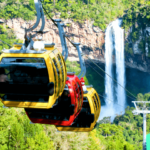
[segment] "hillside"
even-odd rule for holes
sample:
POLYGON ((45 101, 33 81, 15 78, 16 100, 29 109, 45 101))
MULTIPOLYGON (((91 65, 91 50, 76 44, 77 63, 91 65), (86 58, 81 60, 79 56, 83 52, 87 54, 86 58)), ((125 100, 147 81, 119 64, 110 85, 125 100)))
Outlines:
MULTIPOLYGON (((94 26, 99 26, 104 31, 107 25, 108 24, 115 19, 123 16, 125 10, 130 8, 132 4, 134 4, 138 2, 142 3, 144 1, 138 0, 77 0, 79 1, 71 0, 60 0, 56 1, 48 0, 43 1, 43 5, 51 16, 53 17, 56 13, 60 15, 60 17, 65 19, 70 18, 77 22, 83 23, 86 20, 92 21, 94 26)), ((0 18, 3 18, 7 20, 9 19, 18 18, 22 18, 25 20, 31 20, 35 17, 35 13, 34 4, 33 0, 4 0, 0 0, 0 7, 1 5, 0 14, 0 18)))
POLYGON ((57 132, 56 128, 55 127, 51 125, 32 124, 28 123, 30 122, 25 113, 23 109, 19 108, 7 108, 7 109, 2 107, 2 103, 0 103, 0 114, 1 118, 0 123, 0 149, 3 150, 11 149, 12 150, 27 150, 25 149, 34 150, 40 150, 38 149, 47 150, 99 150, 103 150, 122 149, 126 148, 126 150, 134 150, 133 146, 127 142, 125 140, 123 136, 123 128, 120 126, 108 124, 101 124, 96 129, 89 133, 84 133, 86 132, 81 133, 65 132, 57 132))
MULTIPOLYGON (((37 150, 41 149, 46 150, 67 150, 71 149, 78 150, 119 150, 117 149, 124 150, 122 149, 129 150, 141 150, 142 148, 143 133, 142 128, 143 123, 142 119, 142 115, 138 115, 136 116, 132 114, 132 110, 135 108, 127 107, 124 115, 119 115, 115 117, 113 124, 110 123, 109 118, 105 118, 102 120, 100 120, 97 126, 94 130, 89 133, 84 133, 86 132, 81 133, 75 132, 77 133, 69 132, 58 132, 54 126, 52 125, 30 124, 30 122, 24 111, 24 109, 20 108, 3 108, 3 104, 0 102, 0 118, 1 116, 0 125, 0 149, 3 150, 11 149, 14 150, 24 150, 28 149, 33 150, 37 149, 37 150)), ((144 95, 139 94, 137 100, 142 100, 146 101, 150 99, 150 94, 148 93, 144 95)), ((147 115, 147 133, 150 133, 150 115, 147 115)))
POLYGON ((150 24, 149 26, 150 18, 150 2, 148 1, 141 1, 141 3, 139 3, 137 2, 132 5, 130 9, 127 10, 123 17, 123 22, 122 26, 125 30, 125 47, 126 57, 125 59, 127 64, 131 66, 132 67, 137 68, 140 70, 149 72, 150 66, 149 64, 150 60, 149 61, 150 55, 150 32, 150 24))

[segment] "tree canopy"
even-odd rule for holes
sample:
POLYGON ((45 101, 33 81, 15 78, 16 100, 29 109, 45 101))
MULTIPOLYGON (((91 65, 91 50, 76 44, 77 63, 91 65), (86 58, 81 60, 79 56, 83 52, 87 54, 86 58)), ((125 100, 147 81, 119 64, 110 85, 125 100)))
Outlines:
MULTIPOLYGON (((94 22, 93 26, 99 26, 103 31, 109 23, 115 19, 119 17, 122 17, 126 10, 130 8, 134 5, 144 5, 145 3, 149 6, 149 2, 145 2, 144 0, 56 0, 44 0, 43 5, 48 12, 51 16, 52 17, 56 14, 61 13, 60 17, 65 19, 69 18, 80 23, 82 23, 86 20, 92 21, 94 22)), ((36 14, 36 12, 34 6, 34 1, 32 0, 0 0, 0 18, 8 19, 17 18, 22 18, 25 20, 30 20, 34 18, 36 14)), ((144 17, 145 15, 148 19, 150 15, 146 16, 147 12, 145 8, 142 13, 144 17)), ((129 18, 132 19, 132 15, 129 15, 129 18)), ((137 7, 133 10, 138 10, 137 7)))

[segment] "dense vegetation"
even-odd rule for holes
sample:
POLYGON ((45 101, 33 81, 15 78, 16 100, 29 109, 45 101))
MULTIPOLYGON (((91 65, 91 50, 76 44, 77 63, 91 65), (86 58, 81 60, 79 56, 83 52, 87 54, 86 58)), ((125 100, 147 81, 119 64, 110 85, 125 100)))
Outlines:
POLYGON ((17 108, 7 108, 7 109, 2 107, 3 105, 4 104, 0 103, 0 118, 1 116, 0 125, 0 149, 3 150, 11 149, 12 150, 27 150, 25 149, 34 150, 40 150, 38 149, 47 150, 51 150, 55 149, 60 150, 65 150, 70 149, 79 150, 83 149, 86 150, 90 149, 91 150, 102 150, 122 149, 126 146, 126 150, 133 150, 132 145, 125 141, 123 137, 123 128, 119 126, 108 124, 103 124, 99 125, 98 129, 92 131, 92 132, 88 133, 84 133, 62 132, 57 132, 56 128, 52 125, 32 124, 28 123, 30 122, 25 113, 23 109, 17 108), (107 129, 112 131, 107 133, 107 129))
MULTIPOLYGON (((65 19, 70 18, 81 23, 82 23, 86 20, 93 21, 95 26, 99 26, 102 30, 104 30, 108 24, 116 18, 124 16, 123 15, 125 10, 130 8, 132 4, 138 3, 143 3, 143 0, 56 0, 58 1, 52 0, 44 0, 43 5, 50 14, 52 17, 57 13, 61 13, 60 17, 65 19)), ((29 20, 33 19, 35 15, 35 11, 34 4, 33 0, 0 0, 0 18, 10 19, 15 18, 22 18, 25 20, 29 20)))
MULTIPOLYGON (((78 150, 82 149, 87 150, 87 149, 94 150, 118 150, 116 149, 124 150, 122 149, 129 150, 142 150, 143 133, 142 128, 143 124, 143 120, 142 115, 133 115, 131 110, 135 109, 131 107, 127 107, 124 115, 117 116, 112 124, 110 123, 109 119, 105 118, 102 120, 100 120, 96 129, 89 133, 81 133, 61 132, 57 132, 56 128, 51 125, 33 124, 29 124, 29 120, 26 115, 23 109, 17 108, 8 108, 6 109, 2 107, 4 105, 0 102, 0 118, 1 116, 0 125, 0 149, 4 150, 11 149, 28 149, 32 150, 36 149, 51 150, 55 149, 60 150, 64 150, 71 149, 78 150)), ((150 100, 150 93, 143 95, 141 93, 137 95, 137 100, 143 100, 145 101, 150 100)), ((150 133, 150 115, 147 115, 147 133, 150 133)))
MULTIPOLYGON (((128 9, 123 17, 123 23, 122 25, 126 32, 125 31, 125 36, 128 37, 128 41, 126 42, 125 49, 127 52, 133 55, 133 51, 132 48, 134 43, 139 40, 138 48, 141 50, 142 54, 145 54, 146 52, 146 48, 145 47, 146 43, 150 43, 150 37, 146 31, 145 30, 148 25, 149 27, 150 17, 150 2, 148 1, 143 1, 145 0, 141 1, 140 2, 140 3, 137 1, 132 5, 130 9, 128 9), (129 28, 131 29, 129 34, 129 28)), ((148 49, 150 49, 150 44, 148 44, 148 49)), ((150 57, 150 50, 148 56, 150 57)))
POLYGON ((15 37, 14 32, 13 30, 8 28, 8 27, 4 25, 0 25, 0 51, 4 48, 9 49, 7 48, 11 48, 9 47, 13 45, 13 43, 18 42, 18 43, 23 41, 16 39, 16 35, 15 37), (3 41, 5 42, 2 42, 3 41))
MULTIPOLYGON (((114 129, 117 133, 117 130, 120 128, 120 132, 119 138, 121 135, 123 139, 129 143, 133 145, 132 149, 139 150, 143 149, 142 148, 143 138, 143 118, 142 114, 137 115, 133 115, 132 111, 136 108, 130 107, 128 106, 125 111, 125 114, 123 115, 116 116, 114 120, 112 125, 108 124, 109 122, 109 118, 104 118, 103 120, 99 121, 99 127, 104 127, 103 130, 99 129, 100 133, 104 133, 102 134, 106 136, 112 136, 112 133, 114 129), (121 129, 120 127, 124 128, 123 129, 123 130, 121 129), (114 126, 114 124, 116 125, 118 126, 114 126), (102 124, 103 122, 104 124, 102 124), (105 124, 106 122, 107 124, 105 124), (112 127, 113 126, 115 127, 112 127)), ((144 95, 140 93, 137 96, 137 101, 149 101, 150 99, 150 93, 147 93, 144 95)), ((150 114, 147 114, 146 119, 147 117, 147 134, 150 133, 150 114)), ((142 108, 143 104, 141 104, 137 106, 142 108)), ((147 107, 149 107, 149 104, 147 104, 147 107)))

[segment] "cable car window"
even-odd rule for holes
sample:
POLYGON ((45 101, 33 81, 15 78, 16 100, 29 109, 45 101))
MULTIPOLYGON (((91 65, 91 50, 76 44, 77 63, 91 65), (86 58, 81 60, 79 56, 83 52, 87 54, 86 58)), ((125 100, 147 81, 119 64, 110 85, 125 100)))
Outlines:
POLYGON ((99 101, 97 97, 96 93, 94 94, 97 101, 97 104, 99 108, 99 101))
MULTIPOLYGON (((59 95, 60 87, 60 75, 58 66, 56 62, 55 58, 53 58, 53 61, 56 68, 58 80, 58 90, 57 97, 59 95)), ((54 76, 56 77, 56 73, 54 76)))
POLYGON ((49 82, 49 78, 47 69, 44 58, 10 58, 6 57, 8 58, 3 58, 0 64, 1 64, 0 70, 4 70, 4 74, 7 75, 7 85, 3 90, 5 94, 5 96, 4 100, 7 101, 18 101, 23 102, 21 101, 32 102, 46 102, 50 99, 48 99, 49 96, 47 92, 47 85, 49 82))
POLYGON ((54 80, 55 84, 54 82, 55 87, 55 91, 54 91, 56 95, 57 84, 56 75, 56 73, 54 67, 56 67, 52 65, 53 70, 54 74, 54 80))
POLYGON ((80 101, 79 108, 81 108, 82 100, 82 94, 81 87, 78 82, 77 83, 79 90, 79 97, 80 101))
POLYGON ((17 63, 17 59, 19 58, 14 59, 13 57, 13 62, 11 58, 5 58, 1 63, 1 70, 3 67, 4 71, 4 74, 6 74, 9 80, 9 82, 15 83, 35 84, 47 84, 49 82, 49 78, 47 68, 45 64, 45 62, 43 58, 38 59, 38 62, 43 62, 41 63, 25 63, 27 62, 26 59, 30 61, 32 61, 32 59, 37 61, 37 60, 33 58, 29 59, 27 58, 23 58, 19 59, 19 63, 17 63), (7 59, 7 63, 2 63, 5 62, 6 62, 7 59))
POLYGON ((94 95, 92 98, 95 104, 96 109, 97 111, 97 107, 96 98, 95 100, 94 95))
MULTIPOLYGON (((64 74, 62 61, 59 54, 58 53, 57 57, 60 63, 61 70, 62 74, 62 82, 63 83, 64 83, 64 74)), ((62 83, 62 86, 61 89, 63 89, 63 84, 62 83)))

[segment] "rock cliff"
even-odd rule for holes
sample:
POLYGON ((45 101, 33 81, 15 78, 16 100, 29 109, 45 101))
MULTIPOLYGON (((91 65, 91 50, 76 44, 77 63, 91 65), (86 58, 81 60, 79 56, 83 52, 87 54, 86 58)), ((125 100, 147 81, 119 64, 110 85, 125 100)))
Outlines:
MULTIPOLYGON (((91 59, 95 59, 99 60, 104 58, 104 51, 103 47, 104 41, 104 33, 97 27, 91 26, 93 25, 89 22, 86 22, 83 24, 76 23, 71 20, 66 20, 62 21, 66 24, 64 27, 65 32, 71 41, 78 42, 80 42, 82 46, 83 53, 89 55, 91 59), (69 25, 68 23, 69 21, 69 25)), ((43 40, 49 43, 55 43, 56 47, 61 50, 61 44, 57 27, 55 26, 51 20, 46 19, 46 22, 44 31, 48 31, 47 33, 43 34, 43 40)), ((28 28, 34 24, 36 20, 32 21, 26 22, 22 19, 18 18, 18 19, 7 20, 6 22, 9 28, 13 29, 17 38, 23 40, 24 40, 24 29, 25 27, 28 28)), ((77 60, 77 50, 76 52, 74 48, 67 40, 67 43, 69 51, 69 59, 72 60, 77 60)), ((1 19, 1 21, 5 21, 3 20, 1 19)))
MULTIPOLYGON (((70 40, 76 42, 80 42, 82 46, 83 53, 86 54, 97 63, 103 63, 105 62, 104 57, 104 52, 105 54, 104 47, 104 36, 105 36, 104 32, 97 27, 94 27, 91 22, 86 21, 81 25, 80 23, 76 23, 71 20, 64 20, 62 21, 66 24, 64 28, 65 32, 68 36, 70 40)), ((139 47, 139 45, 143 39, 143 31, 139 31, 139 36, 133 43, 132 36, 132 28, 131 28, 126 32, 125 33, 125 59, 126 67, 136 68, 137 69, 146 72, 150 72, 150 62, 148 48, 149 50, 150 45, 147 39, 147 42, 145 42, 145 51, 146 51, 145 55, 139 47)), ((49 43, 55 43, 56 47, 61 51, 61 44, 57 27, 53 24, 51 20, 46 19, 46 23, 44 31, 48 31, 47 33, 43 34, 43 40, 49 43)), ((9 28, 13 29, 15 33, 17 38, 20 39, 24 40, 24 27, 28 28, 34 24, 36 20, 27 22, 22 19, 18 18, 18 19, 7 20, 6 23, 7 24, 9 28)), ((69 60, 74 61, 78 61, 78 57, 77 52, 71 44, 67 41, 67 43, 69 51, 69 60)), ((150 37, 150 27, 147 27, 144 32, 146 33, 146 38, 149 39, 150 37)), ((0 18, 0 22, 4 22, 4 20, 0 18)))
POLYGON ((150 27, 147 27, 143 29, 139 29, 138 27, 138 23, 135 23, 129 30, 125 32, 125 61, 127 66, 138 69, 145 72, 149 72, 150 74, 150 42, 150 27))

